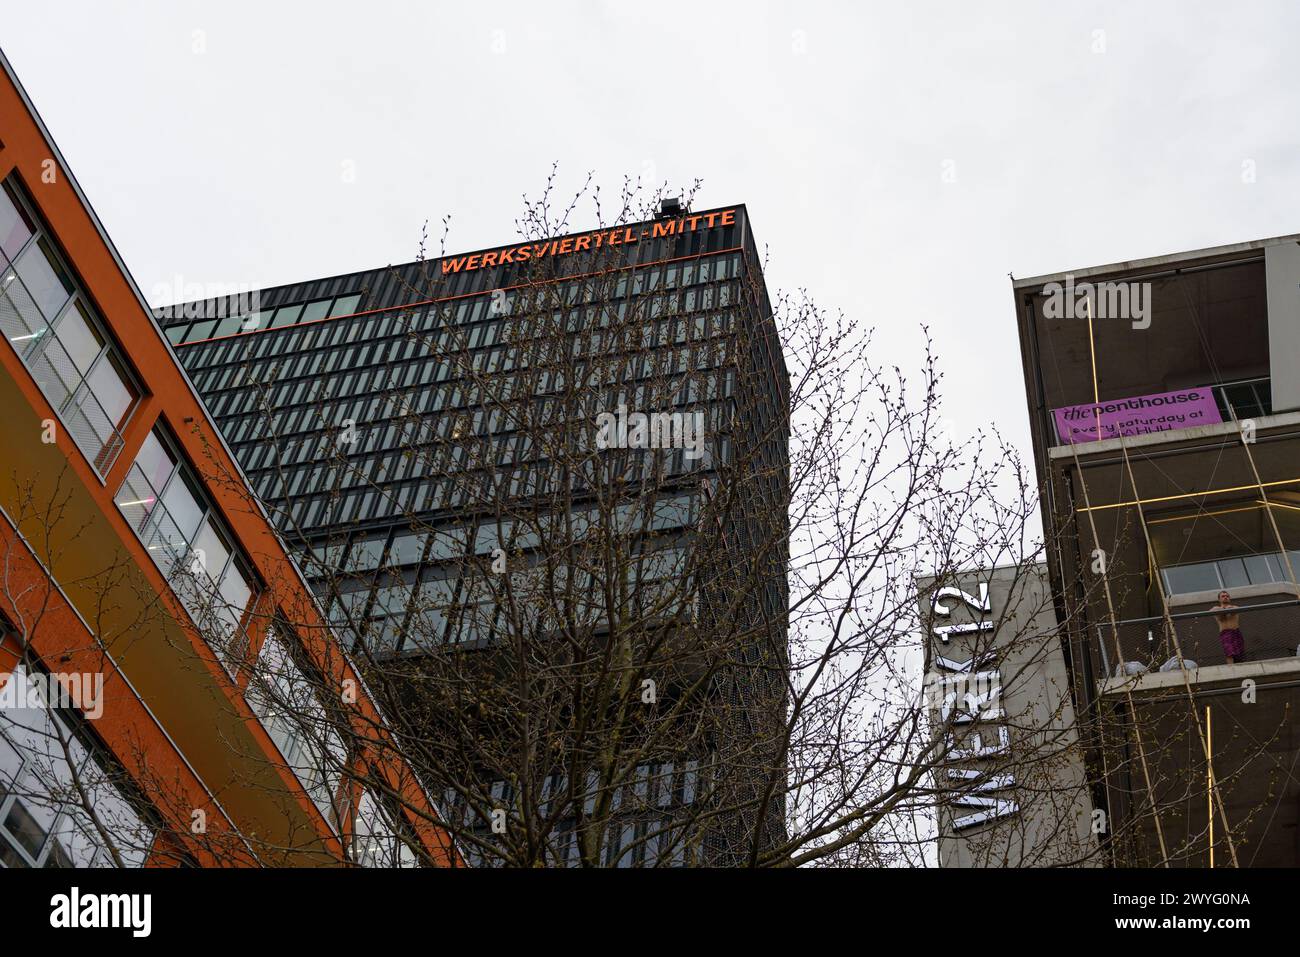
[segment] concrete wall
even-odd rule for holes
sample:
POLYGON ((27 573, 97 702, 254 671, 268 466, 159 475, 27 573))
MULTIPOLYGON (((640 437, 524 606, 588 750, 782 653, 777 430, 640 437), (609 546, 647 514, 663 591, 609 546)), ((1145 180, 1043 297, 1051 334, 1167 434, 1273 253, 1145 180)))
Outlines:
POLYGON ((1265 254, 1273 412, 1300 409, 1300 244, 1289 242, 1266 247, 1265 254))
POLYGON ((1096 843, 1092 836, 1092 806, 1087 791, 1066 667, 1059 641, 1044 564, 1034 564, 961 575, 955 583, 919 579, 921 614, 929 641, 928 698, 935 732, 952 735, 946 761, 936 771, 936 785, 948 791, 937 810, 941 867, 1042 866, 1096 863, 1096 843), (970 683, 985 699, 978 705, 968 698, 964 708, 936 678, 985 675, 986 679, 970 683), (981 604, 987 594, 987 611, 938 588, 955 585, 981 604), (954 672, 952 666, 975 661, 966 671, 954 672), (942 632, 953 625, 963 630, 942 632))

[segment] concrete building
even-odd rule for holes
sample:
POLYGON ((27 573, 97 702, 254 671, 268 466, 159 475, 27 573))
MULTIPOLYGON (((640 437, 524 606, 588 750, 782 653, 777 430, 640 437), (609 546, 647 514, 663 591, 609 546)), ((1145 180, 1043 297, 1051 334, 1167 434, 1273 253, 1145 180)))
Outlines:
POLYGON ((959 574, 951 579, 918 579, 921 618, 929 637, 925 696, 938 746, 935 774, 939 864, 944 867, 1028 867, 1093 865, 1098 859, 1091 802, 1086 782, 1067 670, 1045 567, 1041 562, 959 574))
POLYGON ((1293 770, 1300 742, 1293 717, 1297 706, 1300 538, 1300 236, 1286 236, 1013 281, 1048 554, 1048 570, 1087 752, 1094 802, 1110 816, 1104 847, 1115 864, 1296 865, 1300 788, 1293 770), (1238 609, 1213 611, 1223 590, 1238 609))

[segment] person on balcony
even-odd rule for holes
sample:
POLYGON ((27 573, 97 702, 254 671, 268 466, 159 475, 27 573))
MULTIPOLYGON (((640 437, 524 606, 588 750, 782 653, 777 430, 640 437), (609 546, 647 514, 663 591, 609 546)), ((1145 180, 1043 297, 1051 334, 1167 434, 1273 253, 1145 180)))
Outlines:
POLYGON ((1218 596, 1218 604, 1212 607, 1211 611, 1216 612, 1215 617, 1220 629, 1220 640, 1227 662, 1231 664, 1245 661, 1244 639, 1239 626, 1238 606, 1232 603, 1230 595, 1227 591, 1221 591, 1218 596))

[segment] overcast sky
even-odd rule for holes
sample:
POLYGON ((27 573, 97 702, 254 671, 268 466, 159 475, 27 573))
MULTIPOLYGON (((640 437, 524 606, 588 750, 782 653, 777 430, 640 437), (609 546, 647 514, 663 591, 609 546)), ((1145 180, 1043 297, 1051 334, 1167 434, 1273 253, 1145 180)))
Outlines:
POLYGON ((62 2, 50 5, 1 0, 0 42, 145 294, 175 281, 265 286, 414 259, 422 221, 453 215, 452 250, 511 242, 522 193, 538 193, 554 160, 569 191, 591 171, 611 190, 627 175, 675 184, 703 179, 697 208, 747 202, 760 243, 770 247, 772 291, 799 288, 880 328, 878 360, 916 366, 923 321, 934 329, 947 378, 948 412, 960 432, 994 421, 1030 452, 1008 271, 1023 276, 1300 231, 1300 162, 1293 143, 1300 120, 1300 5, 1286 2, 955 3, 513 3, 62 2))

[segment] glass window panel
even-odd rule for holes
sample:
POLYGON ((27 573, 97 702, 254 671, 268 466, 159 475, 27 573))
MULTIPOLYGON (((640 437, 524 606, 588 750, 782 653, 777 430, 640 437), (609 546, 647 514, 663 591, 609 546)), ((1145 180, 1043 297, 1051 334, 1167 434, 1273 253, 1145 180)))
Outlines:
POLYGON ((383 539, 372 539, 372 540, 354 543, 349 555, 346 571, 360 571, 371 570, 379 567, 385 543, 383 539))
POLYGON ((1257 413, 1253 388, 1248 384, 1240 384, 1225 387, 1223 391, 1226 399, 1235 413, 1237 418, 1244 418, 1257 413))
POLYGON ((1271 414, 1272 410, 1271 397, 1271 380, 1264 380, 1255 384, 1256 392, 1259 399, 1260 406, 1265 414, 1271 414))
MULTIPOLYGON (((127 797, 130 788, 125 771, 115 765, 107 768, 108 758, 102 763, 92 756, 83 770, 83 780, 96 815, 112 835, 116 849, 124 865, 131 867, 143 866, 153 843, 155 835, 153 827, 127 797)), ((80 807, 74 810, 79 819, 82 830, 93 839, 97 839, 93 824, 80 807)), ((96 866, 111 866, 111 858, 102 850, 96 859, 96 866)))
POLYGON ((271 321, 271 327, 276 328, 292 324, 296 322, 301 313, 303 308, 301 304, 284 306, 277 309, 271 321))
POLYGON ((331 300, 318 300, 307 304, 303 309, 301 316, 297 321, 304 323, 326 318, 330 310, 331 300))
POLYGON ((69 397, 81 384, 81 376, 74 363, 61 343, 56 339, 50 338, 47 342, 43 350, 31 360, 31 372, 40 389, 55 409, 63 409, 69 397))
POLYGON ((261 310, 245 318, 241 326, 241 331, 248 332, 268 328, 275 310, 261 310))
POLYGON ((144 479, 144 473, 137 467, 133 465, 115 498, 115 502, 133 528, 138 532, 143 528, 146 520, 156 502, 156 494, 144 479))
POLYGON ((5 736, 0 735, 0 802, 1 804, 9 792, 9 787, 17 775, 23 763, 22 757, 5 736))
POLYGON ((394 540, 390 552, 390 564, 397 565, 403 565, 414 564, 420 560, 426 539, 426 535, 422 533, 398 535, 394 540))
MULTIPOLYGON (((443 642, 448 620, 446 608, 429 606, 421 604, 427 600, 422 588, 419 601, 414 608, 411 616, 407 621, 404 650, 412 650, 417 648, 430 649, 443 642)), ((439 596, 439 600, 446 601, 446 596, 439 596)))
POLYGON ((380 805, 368 791, 363 791, 356 815, 353 850, 355 860, 363 867, 415 867, 418 863, 413 851, 399 836, 397 826, 393 823, 394 812, 380 805))
POLYGON ((210 339, 217 324, 216 320, 205 320, 195 323, 190 327, 186 339, 187 342, 199 341, 210 339))
POLYGON ((108 423, 115 428, 121 426, 136 397, 135 391, 129 384, 123 371, 114 357, 110 355, 96 366, 87 381, 91 391, 107 416, 108 423))
POLYGON ((193 539, 194 563, 203 569, 213 581, 219 580, 230 557, 230 549, 210 517, 203 522, 197 536, 193 539))
POLYGON ((217 613, 224 623, 227 635, 232 635, 236 632, 251 599, 253 590, 248 578, 237 562, 231 564, 220 586, 217 613))
POLYGON ((248 316, 228 316, 219 320, 212 334, 213 337, 217 337, 233 335, 241 331, 243 325, 247 320, 248 316))
POLYGON ((670 500, 656 502, 653 508, 650 525, 654 529, 659 530, 669 528, 689 526, 693 524, 696 504, 695 495, 686 495, 676 497, 670 500))
POLYGON ((184 555, 188 547, 187 541, 171 518, 165 506, 157 505, 154 511, 154 526, 145 539, 147 549, 166 577, 170 579, 172 571, 178 562, 184 555))
POLYGON ((363 612, 370 597, 370 591, 362 589, 344 593, 339 597, 339 601, 335 608, 333 621, 350 621, 363 612))
POLYGON ((180 556, 172 568, 169 578, 169 582, 174 592, 179 598, 194 622, 206 633, 211 624, 209 616, 212 596, 211 583, 197 573, 197 565, 192 555, 186 554, 180 556))
POLYGON ((173 480, 164 494, 163 503, 167 509, 176 528, 187 543, 198 529, 204 510, 200 505, 201 497, 192 486, 189 478, 183 470, 173 480))
POLYGON ((640 557, 640 578, 645 579, 662 579, 678 577, 684 573, 686 556, 682 549, 670 548, 654 552, 640 557))
POLYGON ((29 802, 15 798, 3 822, 4 829, 13 840, 28 854, 34 858, 38 857, 56 817, 57 809, 40 802, 29 802))
POLYGON ((188 328, 185 324, 173 326, 166 329, 165 333, 170 342, 174 345, 180 344, 185 341, 185 334, 188 328))
POLYGON ((248 603, 252 596, 252 586, 247 575, 238 562, 231 564, 220 586, 220 591, 225 603, 241 614, 247 607, 248 603))
POLYGON ((1183 594, 1193 592, 1214 590, 1221 587, 1215 563, 1209 562, 1198 564, 1186 565, 1169 568, 1163 570, 1167 587, 1170 594, 1183 594))
POLYGON ((58 262, 52 249, 46 239, 42 238, 27 249, 15 264, 18 273, 31 296, 46 317, 52 319, 56 316, 73 293, 73 285, 71 280, 58 262))
POLYGON ((84 375, 89 369, 103 347, 104 341, 92 324, 82 304, 77 301, 55 328, 55 333, 76 368, 84 375))
MULTIPOLYGON (((50 860, 46 863, 46 867, 92 867, 101 849, 100 841, 91 839, 79 824, 78 818, 84 818, 84 814, 72 813, 65 813, 59 820, 51 834, 50 860)), ((93 830, 93 824, 86 818, 84 823, 93 830)))
POLYGON ((19 253, 34 231, 34 227, 21 204, 13 194, 11 188, 6 184, 0 195, 0 249, 6 258, 11 259, 19 253))
POLYGON ((1246 585, 1250 583, 1251 577, 1247 575, 1247 565, 1239 558, 1219 560, 1218 565, 1219 571, 1224 587, 1237 587, 1246 585))
POLYGON ((329 312, 329 317, 334 317, 353 314, 358 311, 361 298, 360 294, 355 294, 340 297, 334 300, 332 307, 329 312))
POLYGON ((1229 581, 1225 578, 1225 585, 1236 585, 1268 583, 1280 581, 1284 579, 1278 558, 1273 555, 1255 555, 1246 557, 1243 562, 1244 572, 1242 581, 1229 581))
POLYGON ((175 466, 176 460, 164 444, 160 441, 155 432, 151 431, 146 438, 136 459, 136 464, 145 478, 155 490, 161 489, 175 466))
POLYGON ((375 602, 371 613, 375 615, 400 616, 405 610, 412 596, 413 586, 405 583, 378 588, 375 593, 375 602))

